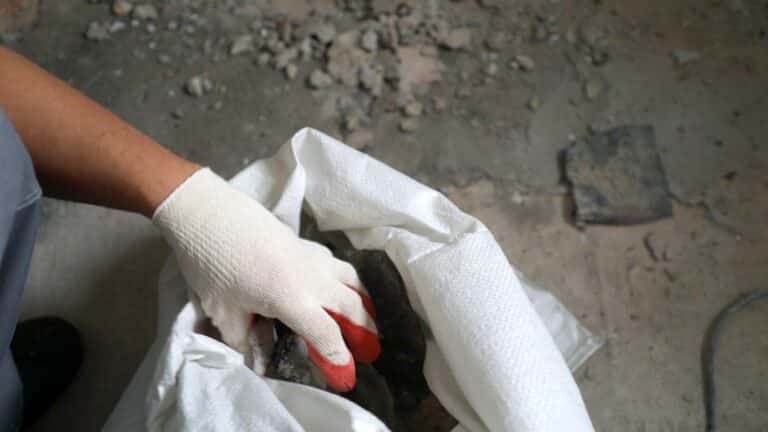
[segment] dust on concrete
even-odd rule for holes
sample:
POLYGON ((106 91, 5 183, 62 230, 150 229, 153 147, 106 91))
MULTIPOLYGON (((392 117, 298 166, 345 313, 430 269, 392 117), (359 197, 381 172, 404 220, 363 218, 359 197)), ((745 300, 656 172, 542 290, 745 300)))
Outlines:
MULTIPOLYGON (((178 153, 209 165, 227 177, 254 160, 272 154, 296 129, 309 125, 350 141, 346 123, 364 132, 356 145, 376 158, 448 194, 459 206, 479 217, 493 232, 511 261, 539 285, 551 290, 592 330, 607 337, 607 343, 576 376, 597 430, 703 430, 698 348, 705 328, 722 305, 768 279, 762 216, 768 198, 762 176, 768 169, 765 124, 768 59, 764 47, 768 22, 760 3, 739 1, 572 1, 510 2, 499 0, 434 2, 452 30, 470 29, 469 44, 454 50, 443 44, 419 53, 421 62, 432 58, 441 78, 412 88, 413 99, 423 105, 422 115, 408 118, 396 100, 400 90, 385 77, 404 76, 401 68, 384 69, 382 96, 375 97, 363 87, 350 88, 336 81, 316 89, 306 81, 316 69, 327 75, 325 58, 301 59, 306 47, 291 38, 297 74, 293 81, 275 67, 276 55, 259 46, 263 27, 280 42, 289 21, 292 35, 309 19, 331 24, 310 37, 327 48, 338 34, 360 28, 374 15, 387 14, 395 24, 410 14, 396 2, 276 1, 135 1, 158 6, 157 20, 114 14, 111 1, 62 0, 42 3, 37 25, 5 33, 2 40, 105 105, 178 153), (673 218, 633 227, 589 227, 579 230, 570 222, 571 207, 557 155, 590 130, 603 130, 623 124, 652 124, 656 131, 658 149, 674 199, 673 218), (198 99, 184 94, 184 84, 193 76, 209 77, 214 89, 198 99), (110 36, 97 42, 83 37, 93 21, 107 24, 110 36), (254 48, 231 54, 234 41, 245 34, 254 36, 254 48), (604 84, 598 93, 584 91, 590 78, 604 84), (406 118, 419 122, 406 134, 399 129, 406 118), (536 111, 527 106, 534 95, 539 99, 536 111), (659 258, 649 254, 646 238, 659 258)), ((34 430, 97 429, 111 409, 128 377, 143 355, 152 338, 152 324, 117 327, 112 313, 60 301, 60 291, 85 301, 108 284, 124 304, 137 305, 151 296, 141 291, 156 283, 132 260, 118 266, 119 253, 92 255, 103 248, 103 238, 131 239, 139 227, 115 214, 79 206, 71 218, 44 221, 30 277, 28 311, 57 310, 84 325, 86 341, 92 349, 86 360, 93 366, 34 430), (120 281, 105 278, 94 266, 105 261, 124 272, 120 281), (93 414, 87 418, 75 414, 85 409, 93 414)), ((764 407, 768 405, 759 377, 764 369, 766 335, 741 329, 766 327, 766 315, 757 307, 728 327, 718 373, 724 428, 756 432, 768 423, 764 407)), ((392 53, 379 36, 377 57, 392 53)), ((136 305, 130 314, 153 315, 136 305)), ((404 1, 414 10, 423 2, 404 1)), ((161 255, 151 261, 159 269, 161 255)))

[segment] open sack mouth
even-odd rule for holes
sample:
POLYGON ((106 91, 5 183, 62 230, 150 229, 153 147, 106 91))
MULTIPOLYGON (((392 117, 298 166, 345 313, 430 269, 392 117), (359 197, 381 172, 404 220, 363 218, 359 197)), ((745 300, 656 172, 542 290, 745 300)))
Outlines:
MULTIPOLYGON (((312 218, 303 212, 301 224, 301 237, 326 245, 336 257, 353 265, 370 295, 376 309, 376 322, 382 347, 381 355, 371 364, 356 362, 356 385, 351 391, 337 394, 352 401, 374 414, 390 428, 397 431, 450 430, 458 423, 445 409, 430 390, 422 372, 426 350, 424 331, 421 321, 409 303, 405 284, 395 265, 383 250, 356 250, 342 232, 321 232, 312 218)), ((304 384, 333 392, 313 362, 303 339, 277 321, 273 334, 275 342, 268 362, 264 369, 266 377, 304 384)))

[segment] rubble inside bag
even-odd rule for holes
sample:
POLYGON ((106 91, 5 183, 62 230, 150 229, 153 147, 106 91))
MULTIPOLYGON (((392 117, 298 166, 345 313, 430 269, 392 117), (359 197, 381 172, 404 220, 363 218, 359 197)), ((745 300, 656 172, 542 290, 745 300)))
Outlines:
MULTIPOLYGON (((342 233, 322 233, 308 217, 302 222, 302 236, 326 245, 331 249, 336 257, 352 264, 358 272, 360 279, 369 291, 377 313, 376 322, 382 345, 381 355, 372 365, 356 363, 356 385, 350 393, 338 393, 373 413, 394 431, 450 430, 456 423, 452 416, 443 408, 429 389, 422 372, 425 353, 425 342, 419 318, 410 306, 403 281, 393 263, 383 251, 355 250, 342 233)), ((330 391, 310 359, 303 340, 283 325, 277 324, 277 341, 271 362, 267 369, 267 376, 308 385, 330 391)))

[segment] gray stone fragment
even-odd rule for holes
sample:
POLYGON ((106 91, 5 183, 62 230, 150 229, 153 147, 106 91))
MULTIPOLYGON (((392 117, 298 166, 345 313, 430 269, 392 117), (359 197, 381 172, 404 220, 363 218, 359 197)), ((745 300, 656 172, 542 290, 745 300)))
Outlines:
POLYGON ((602 81, 598 79, 588 79, 584 84, 584 93, 586 98, 591 101, 596 99, 602 94, 604 86, 602 81))
POLYGON ((360 42, 361 47, 365 50, 369 52, 375 52, 378 48, 378 36, 375 30, 369 29, 362 34, 360 42))
POLYGON ((132 17, 138 19, 142 19, 157 20, 159 17, 159 13, 155 5, 149 4, 141 4, 133 7, 132 12, 132 17))
POLYGON ((680 65, 684 65, 701 59, 701 54, 696 51, 677 49, 679 50, 674 50, 671 54, 676 64, 680 65))
POLYGON ((412 133, 417 130, 419 126, 419 122, 417 118, 409 117, 411 118, 406 118, 401 120, 399 124, 399 128, 401 132, 408 133, 412 133))
POLYGON ((194 97, 200 97, 212 89, 212 83, 206 78, 200 75, 190 78, 185 84, 185 89, 188 94, 194 97))
POLYGON ((284 69, 291 63, 297 59, 299 54, 298 48, 292 47, 284 50, 275 56, 275 67, 280 70, 284 69))
POLYGON ((115 15, 120 16, 125 16, 129 14, 133 10, 133 5, 130 1, 120 0, 115 0, 112 6, 112 11, 115 15))
POLYGON ((423 106, 420 102, 416 101, 412 101, 403 107, 403 112, 406 116, 411 117, 416 117, 421 116, 423 110, 423 106))
POLYGON ((324 44, 330 43, 336 35, 336 29, 334 25, 329 23, 321 22, 317 22, 310 25, 308 29, 308 34, 316 39, 320 42, 324 44))
POLYGON ((256 63, 262 66, 268 65, 272 58, 272 56, 270 53, 266 52, 261 52, 257 57, 256 63))
POLYGON ((661 161, 656 149, 654 130, 651 126, 622 126, 589 136, 577 142, 565 151, 565 167, 566 175, 572 186, 575 205, 575 221, 579 224, 613 224, 617 225, 643 223, 661 219, 672 215, 672 206, 668 194, 667 182, 661 161))
POLYGON ((457 50, 466 49, 470 45, 472 38, 472 30, 467 28, 458 28, 450 31, 442 42, 442 45, 447 48, 453 50, 457 50))
POLYGON ((85 33, 85 37, 90 40, 96 41, 100 41, 109 38, 109 27, 104 23, 95 21, 90 23, 86 32, 85 33))
POLYGON ((381 96, 383 91, 384 75, 383 67, 379 65, 364 64, 360 68, 360 83, 364 89, 374 96, 381 96))
POLYGON ((230 55, 239 55, 245 53, 254 51, 255 47, 253 35, 245 34, 247 35, 241 35, 235 38, 231 43, 229 51, 230 55))
POLYGON ((319 69, 316 69, 309 75, 308 80, 309 86, 316 89, 323 88, 327 87, 333 84, 333 79, 331 76, 319 69))
POLYGON ((535 64, 534 60, 530 57, 525 55, 516 55, 514 59, 521 70, 526 71, 531 71, 535 68, 535 64))
POLYGON ((297 65, 291 63, 287 65, 286 66, 284 70, 285 76, 290 80, 291 80, 295 79, 298 74, 298 69, 297 65))
POLYGON ((528 101, 526 105, 531 111, 536 111, 539 109, 540 105, 540 99, 537 95, 533 95, 528 101))

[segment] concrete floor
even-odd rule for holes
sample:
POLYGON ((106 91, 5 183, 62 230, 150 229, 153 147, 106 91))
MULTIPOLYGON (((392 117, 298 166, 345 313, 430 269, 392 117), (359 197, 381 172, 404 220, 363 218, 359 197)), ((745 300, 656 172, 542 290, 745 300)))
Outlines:
MULTIPOLYGON (((602 68, 588 67, 564 44, 525 46, 538 65, 532 74, 512 73, 503 68, 496 80, 476 86, 468 99, 448 99, 463 109, 425 117, 417 133, 406 135, 397 132, 397 114, 381 113, 371 126, 376 135, 369 154, 441 190, 492 228, 510 260, 534 281, 555 293, 590 328, 607 339, 606 345, 576 375, 597 431, 684 431, 703 430, 700 349, 707 324, 724 305, 740 293, 759 288, 768 280, 766 225, 768 214, 768 152, 765 116, 768 111, 768 18, 765 1, 576 0, 568 2, 532 2, 544 15, 555 14, 563 27, 590 25, 606 30, 611 58, 602 68), (635 227, 589 227, 580 231, 569 222, 570 204, 560 178, 557 154, 568 145, 568 134, 582 135, 590 124, 597 128, 636 122, 652 123, 675 200, 674 218, 635 227), (595 101, 581 97, 584 78, 600 79, 606 89, 595 101), (701 60, 680 66, 668 55, 674 49, 699 50, 701 60), (654 261, 644 244, 649 233, 666 252, 667 259, 654 261), (524 105, 534 92, 543 102, 539 110, 531 113, 524 105)), ((180 154, 210 166, 227 177, 250 161, 269 155, 295 131, 306 124, 338 135, 338 118, 321 107, 326 94, 308 91, 299 80, 289 84, 281 74, 240 57, 214 64, 204 61, 170 67, 132 57, 133 49, 146 49, 147 35, 137 31, 97 44, 80 37, 90 20, 106 17, 106 7, 77 0, 44 1, 38 23, 15 47, 180 154), (229 88, 221 112, 206 108, 216 99, 195 100, 179 94, 185 78, 204 71, 229 88), (185 118, 173 121, 169 113, 184 106, 185 118)), ((69 319, 82 329, 87 349, 82 373, 60 402, 32 430, 98 430, 143 356, 154 333, 157 273, 169 251, 147 221, 137 216, 81 205, 46 200, 22 317, 55 314, 69 319)), ((755 305, 733 319, 726 329, 717 360, 721 430, 768 431, 768 305, 755 305)), ((482 75, 478 52, 443 55, 449 71, 431 93, 452 96, 462 70, 473 76, 482 75)), ((466 16, 481 28, 504 28, 518 9, 498 0, 503 7, 493 14, 471 2, 446 2, 450 7, 472 9, 466 16)), ((162 40, 172 52, 174 40, 162 40)), ((512 46, 501 58, 516 54, 512 46)))

